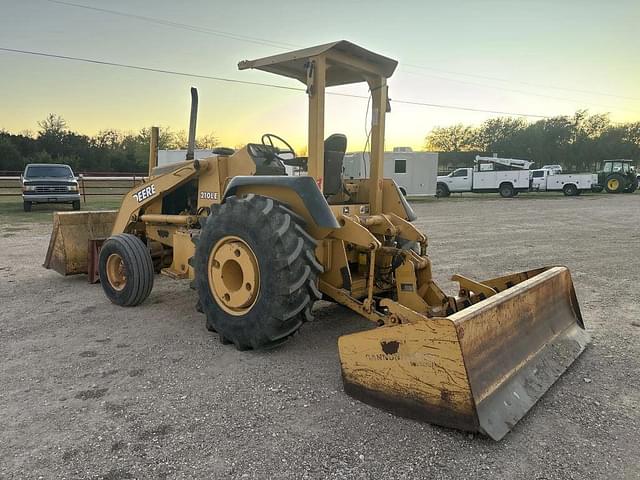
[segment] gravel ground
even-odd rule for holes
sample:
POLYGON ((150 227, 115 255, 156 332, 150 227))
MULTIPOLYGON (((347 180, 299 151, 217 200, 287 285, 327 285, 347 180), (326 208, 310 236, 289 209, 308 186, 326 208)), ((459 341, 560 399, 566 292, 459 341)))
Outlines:
POLYGON ((50 233, 49 223, 0 225, 0 374, 0 478, 100 478, 112 480, 134 478, 388 478, 493 478, 524 479, 640 478, 640 392, 639 219, 640 195, 600 195, 576 197, 522 197, 504 200, 488 196, 454 198, 415 204, 419 225, 429 236, 435 276, 448 289, 454 288, 448 277, 455 272, 483 278, 548 264, 565 264, 571 269, 588 330, 592 336, 592 345, 502 442, 496 443, 485 438, 399 418, 358 402, 343 394, 337 352, 338 336, 368 327, 368 323, 340 306, 321 302, 315 308, 316 320, 284 347, 270 352, 238 352, 206 331, 203 317, 194 310, 195 296, 186 283, 159 277, 149 298, 142 306, 128 310, 110 305, 98 285, 88 285, 84 277, 62 277, 41 267, 50 233))

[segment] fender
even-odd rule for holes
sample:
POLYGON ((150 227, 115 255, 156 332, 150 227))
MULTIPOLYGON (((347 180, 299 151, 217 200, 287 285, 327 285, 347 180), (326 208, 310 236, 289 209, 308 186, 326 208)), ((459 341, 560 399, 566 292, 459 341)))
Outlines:
POLYGON ((307 215, 302 212, 295 212, 305 217, 309 217, 318 228, 332 230, 340 228, 339 224, 313 178, 308 176, 299 176, 295 177, 285 176, 271 176, 257 175, 255 176, 235 176, 229 183, 222 198, 223 202, 227 197, 241 193, 253 193, 251 188, 256 189, 256 193, 289 203, 282 195, 283 192, 292 193, 303 205, 307 215))

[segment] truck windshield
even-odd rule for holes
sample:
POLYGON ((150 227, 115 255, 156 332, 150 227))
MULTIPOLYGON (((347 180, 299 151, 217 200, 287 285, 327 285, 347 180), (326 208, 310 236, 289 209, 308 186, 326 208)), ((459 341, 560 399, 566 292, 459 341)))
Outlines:
POLYGON ((71 170, 68 166, 28 166, 25 176, 27 178, 43 178, 48 177, 69 178, 74 176, 71 170))

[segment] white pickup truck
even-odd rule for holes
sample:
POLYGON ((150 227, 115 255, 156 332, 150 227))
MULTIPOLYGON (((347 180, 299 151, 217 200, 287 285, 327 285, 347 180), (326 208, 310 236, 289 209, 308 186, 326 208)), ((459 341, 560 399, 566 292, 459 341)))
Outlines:
POLYGON ((598 178, 597 174, 585 173, 554 173, 554 171, 542 168, 544 169, 531 170, 531 188, 535 191, 561 191, 567 196, 574 196, 578 195, 584 191, 591 191, 594 186, 598 184, 598 178))
POLYGON ((532 163, 525 160, 496 158, 492 157, 481 157, 477 156, 475 162, 475 168, 459 168, 447 175, 437 177, 436 197, 446 197, 455 192, 473 192, 477 193, 498 192, 503 198, 512 197, 521 192, 530 191, 530 172, 528 168, 532 163))

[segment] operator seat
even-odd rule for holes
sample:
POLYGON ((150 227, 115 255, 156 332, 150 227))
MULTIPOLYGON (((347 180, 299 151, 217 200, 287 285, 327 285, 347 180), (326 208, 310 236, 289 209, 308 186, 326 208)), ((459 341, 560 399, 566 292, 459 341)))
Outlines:
POLYGON ((340 193, 342 189, 342 183, 343 163, 347 145, 347 137, 343 134, 333 134, 324 140, 324 175, 323 192, 326 197, 340 193))

